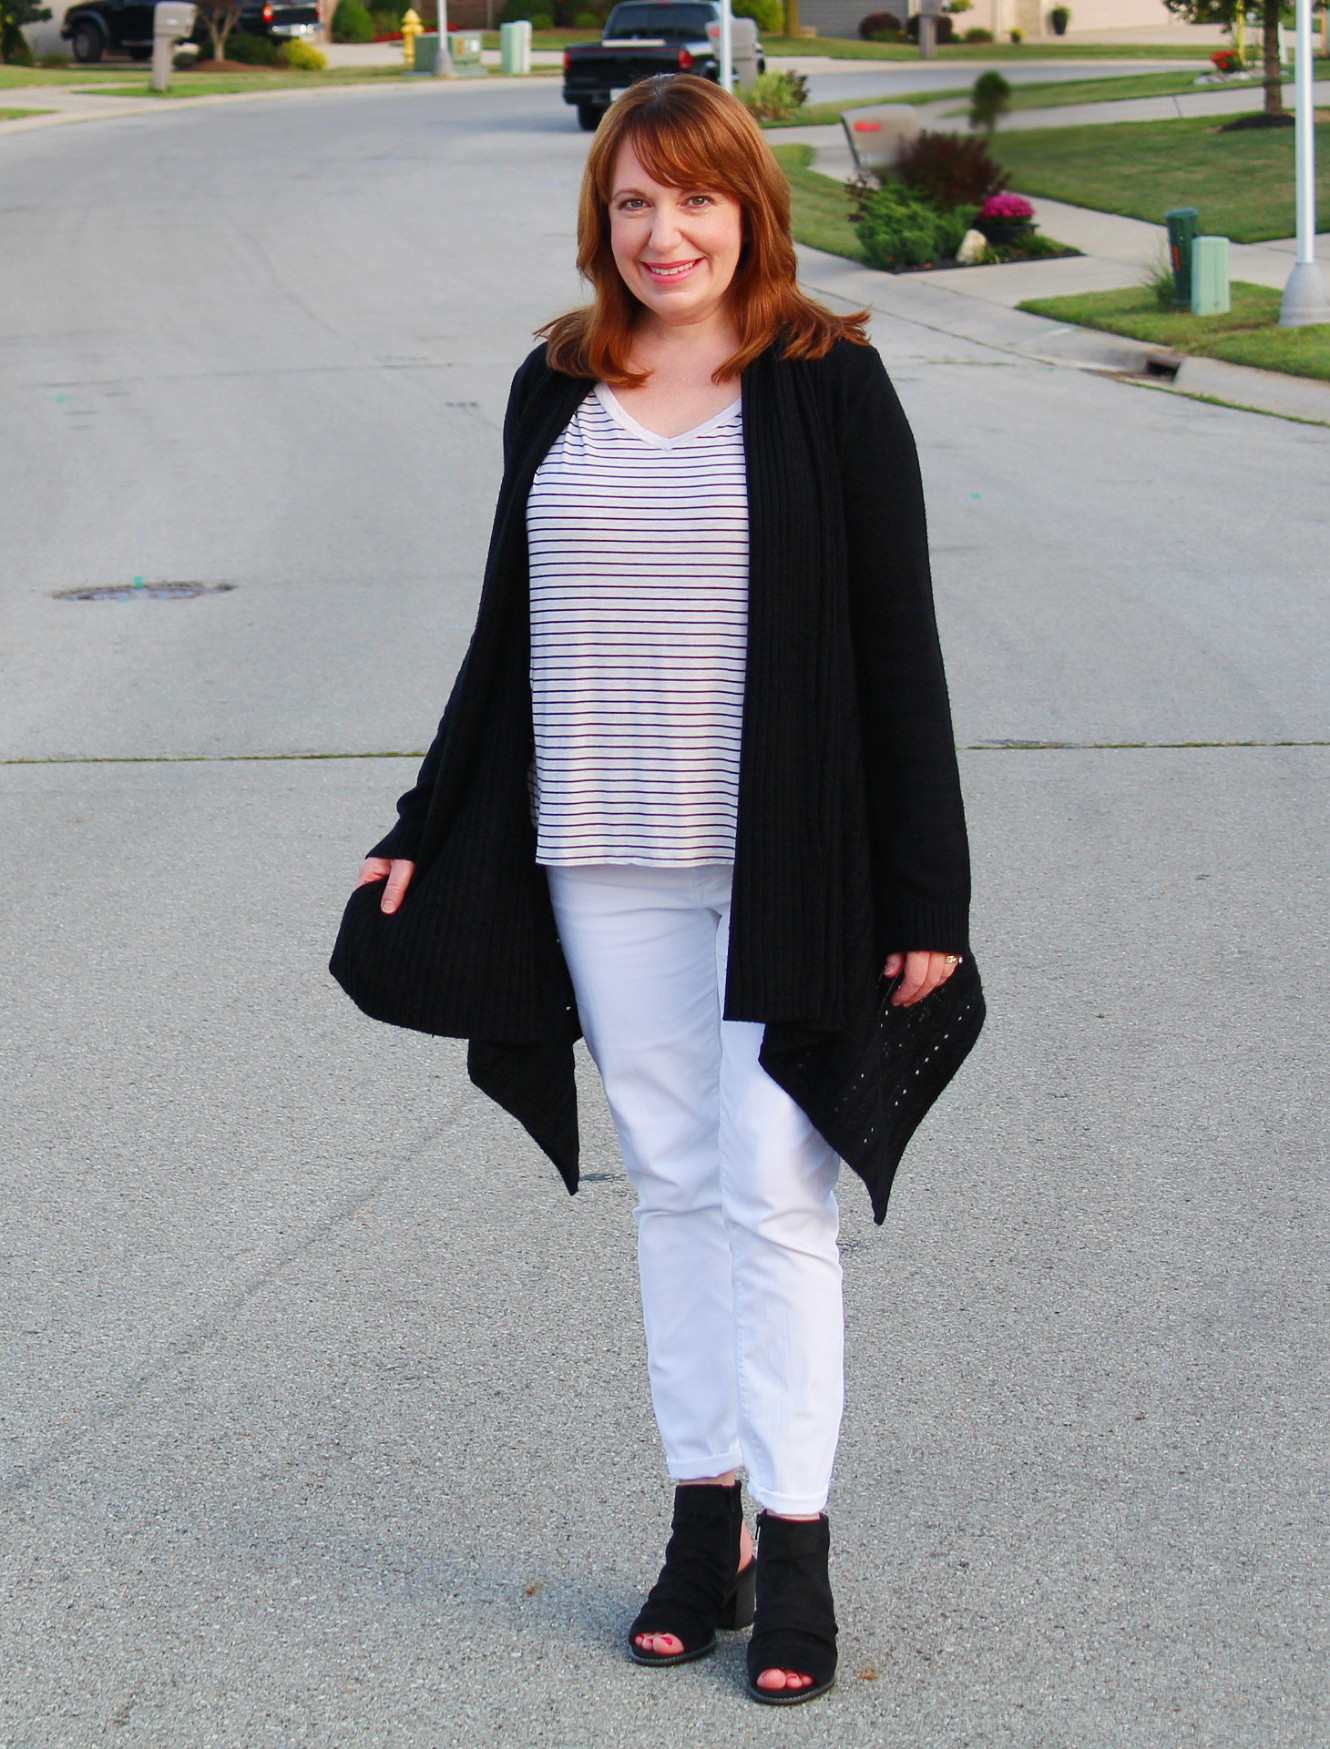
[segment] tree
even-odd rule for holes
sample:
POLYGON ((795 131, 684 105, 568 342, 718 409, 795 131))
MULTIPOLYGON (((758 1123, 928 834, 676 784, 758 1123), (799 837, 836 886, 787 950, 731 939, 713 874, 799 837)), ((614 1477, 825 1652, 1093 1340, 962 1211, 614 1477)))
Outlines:
POLYGON ((1282 117, 1284 113, 1282 98, 1282 78, 1279 50, 1279 25, 1285 0, 1253 0, 1233 0, 1164 0, 1172 14, 1192 23, 1219 24, 1232 32, 1239 11, 1258 10, 1262 20, 1263 50, 1264 110, 1267 117, 1282 117))
POLYGON ((41 6, 34 0, 0 0, 0 62, 31 64, 31 52, 21 30, 24 25, 48 21, 51 16, 49 9, 41 6))
POLYGON ((196 0, 199 18, 207 26, 212 42, 212 59, 225 60, 226 39, 238 21, 242 0, 196 0))
POLYGON ((990 70, 978 76, 972 89, 969 119, 972 129, 982 129, 991 135, 1010 106, 1011 87, 999 71, 990 70))

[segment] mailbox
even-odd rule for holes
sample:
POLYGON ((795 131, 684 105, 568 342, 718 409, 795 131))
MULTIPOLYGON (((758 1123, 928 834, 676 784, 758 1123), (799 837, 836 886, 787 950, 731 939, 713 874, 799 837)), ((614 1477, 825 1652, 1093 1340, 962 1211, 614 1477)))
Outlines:
POLYGON ((843 111, 841 120, 857 171, 882 179, 893 171, 903 151, 917 139, 923 127, 918 113, 911 105, 887 104, 843 111))
POLYGON ((194 28, 197 8, 187 0, 158 0, 153 9, 153 38, 151 84, 153 90, 164 92, 168 89, 175 45, 189 36, 194 28))
POLYGON ((193 30, 196 16, 196 6, 183 0, 157 0, 154 10, 154 37, 165 37, 174 42, 187 38, 193 30))
MULTIPOLYGON (((757 25, 751 18, 734 15, 731 21, 731 38, 733 70, 735 86, 741 89, 753 86, 758 76, 757 25)), ((719 58, 721 27, 717 21, 707 25, 707 34, 719 58)))

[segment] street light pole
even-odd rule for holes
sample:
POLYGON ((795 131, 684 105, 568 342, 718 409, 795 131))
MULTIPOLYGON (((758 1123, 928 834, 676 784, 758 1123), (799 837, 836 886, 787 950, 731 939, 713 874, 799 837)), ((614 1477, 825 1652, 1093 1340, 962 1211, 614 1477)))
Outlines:
POLYGON ((1330 298, 1315 256, 1316 216, 1315 149, 1311 20, 1311 0, 1296 0, 1296 96, 1295 131, 1297 239, 1297 261, 1287 281, 1281 302, 1280 325, 1297 327, 1330 322, 1330 298))
POLYGON ((733 66, 733 19, 731 0, 720 0, 720 26, 719 47, 720 63, 720 82, 724 91, 733 92, 734 87, 733 66))
POLYGON ((433 73, 434 77, 451 78, 454 72, 448 35, 447 18, 447 0, 437 0, 437 25, 438 39, 433 73))

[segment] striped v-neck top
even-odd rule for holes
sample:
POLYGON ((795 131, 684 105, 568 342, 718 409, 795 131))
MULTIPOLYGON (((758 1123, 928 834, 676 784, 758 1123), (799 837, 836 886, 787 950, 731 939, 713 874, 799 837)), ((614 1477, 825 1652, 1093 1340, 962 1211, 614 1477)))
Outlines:
POLYGON ((526 509, 530 559, 531 679, 535 736, 534 802, 538 835, 537 861, 546 866, 603 863, 684 866, 733 861, 747 629, 748 518, 740 401, 681 436, 664 438, 641 427, 602 383, 584 401, 535 474, 526 509))

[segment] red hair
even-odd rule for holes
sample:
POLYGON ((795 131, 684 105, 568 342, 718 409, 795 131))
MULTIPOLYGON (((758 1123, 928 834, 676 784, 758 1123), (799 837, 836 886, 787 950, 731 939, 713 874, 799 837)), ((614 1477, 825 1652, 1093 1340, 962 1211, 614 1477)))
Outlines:
POLYGON ((651 177, 667 187, 717 192, 736 200, 743 214, 743 246, 727 299, 740 338, 737 350, 714 374, 717 382, 736 376, 775 340, 783 340, 786 357, 811 360, 824 356, 839 338, 866 345, 866 310, 842 318, 800 292, 790 228, 788 184, 757 122, 742 104, 707 79, 683 74, 650 76, 629 88, 608 110, 592 144, 580 189, 577 268, 593 287, 594 302, 543 325, 549 364, 566 374, 602 380, 612 386, 637 386, 647 378, 628 369, 633 327, 643 307, 623 281, 611 250, 609 205, 615 166, 621 147, 628 144, 651 177))

